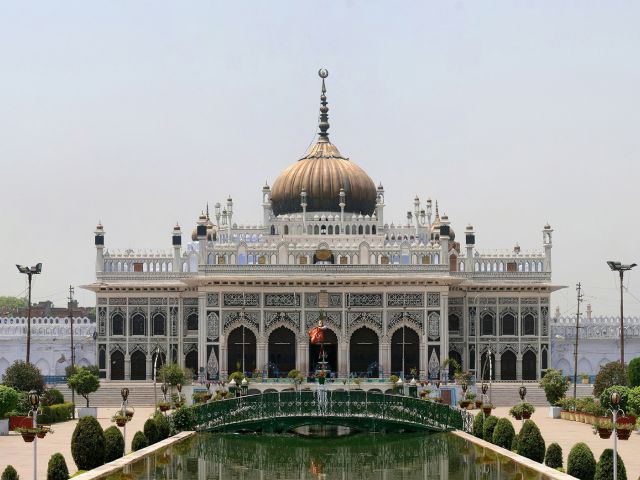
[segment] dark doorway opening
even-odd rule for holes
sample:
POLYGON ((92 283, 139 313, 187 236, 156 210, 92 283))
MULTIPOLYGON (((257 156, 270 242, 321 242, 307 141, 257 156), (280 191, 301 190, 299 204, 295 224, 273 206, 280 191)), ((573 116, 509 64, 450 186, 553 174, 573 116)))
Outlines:
POLYGON ((361 327, 352 334, 350 341, 350 373, 360 377, 379 377, 379 340, 377 334, 372 330, 366 327, 361 327))
POLYGON ((404 378, 408 377, 412 369, 419 371, 419 336, 413 329, 404 326, 396 330, 392 336, 391 343, 391 373, 401 376, 404 373, 404 378), (403 371, 403 357, 404 359, 404 372, 403 371), (404 346, 404 357, 403 354, 403 344, 404 346))
POLYGON ((287 375, 289 371, 295 369, 296 357, 296 350, 295 335, 292 331, 285 327, 279 327, 270 334, 268 342, 268 353, 269 363, 275 365, 278 372, 278 376, 283 377, 287 375))

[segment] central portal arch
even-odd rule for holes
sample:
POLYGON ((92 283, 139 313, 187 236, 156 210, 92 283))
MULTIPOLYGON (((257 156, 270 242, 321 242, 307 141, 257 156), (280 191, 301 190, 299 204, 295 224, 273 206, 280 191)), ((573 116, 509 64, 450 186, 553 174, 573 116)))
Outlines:
POLYGON ((283 377, 287 375, 289 371, 295 369, 296 361, 296 344, 294 332, 284 326, 276 328, 269 336, 268 345, 268 352, 269 363, 277 367, 278 376, 283 377))
MULTIPOLYGON (((324 340, 323 345, 326 355, 326 359, 332 372, 336 372, 338 369, 338 340, 336 334, 328 328, 324 330, 324 340)), ((310 372, 315 372, 317 369, 317 365, 320 360, 320 352, 321 344, 313 344, 309 341, 309 366, 310 372)))
POLYGON ((392 336, 391 343, 391 372, 395 374, 399 372, 404 373, 404 377, 410 374, 412 369, 419 370, 419 336, 413 329, 403 326, 396 330, 392 336), (404 372, 402 372, 403 368, 404 362, 404 372))
POLYGON ((379 338, 375 331, 366 327, 361 327, 352 334, 350 340, 350 373, 364 377, 379 377, 379 338))
POLYGON ((252 330, 244 326, 239 326, 230 332, 227 338, 228 351, 227 352, 227 365, 230 373, 233 371, 242 371, 244 366, 244 374, 252 374, 256 368, 256 336, 252 330))

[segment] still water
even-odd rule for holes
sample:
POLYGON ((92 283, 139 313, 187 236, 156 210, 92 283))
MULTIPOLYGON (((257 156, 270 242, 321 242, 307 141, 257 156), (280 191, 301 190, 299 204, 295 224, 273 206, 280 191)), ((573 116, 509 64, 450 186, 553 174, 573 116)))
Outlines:
POLYGON ((517 465, 509 460, 448 433, 426 434, 361 434, 332 437, 321 436, 314 438, 292 434, 280 435, 199 434, 166 450, 130 466, 124 472, 111 476, 109 480, 148 480, 152 479, 177 480, 260 480, 278 479, 339 480, 378 479, 390 480, 435 479, 469 480, 476 479, 541 479, 545 477, 517 465))

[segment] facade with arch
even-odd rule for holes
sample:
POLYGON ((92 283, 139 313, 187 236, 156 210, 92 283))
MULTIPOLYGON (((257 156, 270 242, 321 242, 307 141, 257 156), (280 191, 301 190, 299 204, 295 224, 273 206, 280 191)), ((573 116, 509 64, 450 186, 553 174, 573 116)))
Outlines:
POLYGON ((550 363, 549 296, 557 287, 551 283, 552 227, 544 224, 540 248, 525 252, 518 246, 503 251, 477 249, 475 228, 468 224, 457 238, 451 221, 431 199, 409 198, 407 218, 394 223, 385 218, 385 190, 381 183, 375 184, 367 173, 329 141, 328 105, 323 81, 318 139, 300 159, 281 172, 272 184, 260 187, 260 223, 237 225, 232 197, 202 211, 184 245, 182 229, 176 224, 167 242, 169 250, 160 252, 106 249, 106 230, 99 224, 93 235, 96 249, 96 282, 84 287, 96 293, 99 365, 104 379, 151 377, 154 354, 190 367, 199 378, 224 378, 238 368, 264 376, 283 375, 293 368, 311 374, 317 363, 318 348, 309 344, 308 332, 322 317, 332 339, 325 348, 333 375, 387 376, 403 369, 406 376, 413 372, 421 378, 437 378, 446 373, 445 360, 453 358, 466 370, 487 376, 537 379, 550 363))

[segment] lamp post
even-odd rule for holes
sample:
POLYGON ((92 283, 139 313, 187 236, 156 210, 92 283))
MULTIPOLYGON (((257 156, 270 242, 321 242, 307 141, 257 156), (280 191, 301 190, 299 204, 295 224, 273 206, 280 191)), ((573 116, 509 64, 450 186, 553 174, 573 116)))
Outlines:
POLYGON ((399 395, 404 395, 404 383, 402 379, 403 378, 398 378, 398 382, 397 380, 396 385, 399 395))
POLYGON ((248 392, 248 382, 246 378, 243 378, 241 382, 241 392, 242 396, 246 396, 248 392))
POLYGON ((526 397, 527 391, 526 387, 524 385, 519 388, 519 395, 522 403, 523 402, 524 402, 526 397))
POLYGON ((19 272, 27 275, 28 279, 28 314, 27 337, 27 344, 26 359, 26 363, 30 363, 31 330, 31 303, 32 281, 32 276, 36 274, 40 274, 42 270, 42 263, 35 264, 37 266, 29 267, 15 264, 19 272))
MULTIPOLYGON (((37 414, 39 403, 39 394, 34 390, 29 391, 28 399, 32 410, 33 424, 33 428, 36 429, 37 427, 37 414)), ((33 480, 37 480, 37 443, 38 439, 36 434, 33 443, 33 480)))
POLYGON ((617 480, 617 439, 618 435, 616 427, 618 413, 621 412, 624 416, 624 412, 619 408, 621 397, 620 393, 614 391, 611 395, 610 401, 612 408, 608 409, 612 412, 613 428, 613 480, 617 480))
MULTIPOLYGON (((620 262, 616 261, 606 261, 612 271, 618 271, 620 279, 620 353, 621 357, 620 361, 623 366, 625 362, 624 359, 624 319, 623 315, 624 311, 623 304, 623 286, 624 272, 628 271, 638 265, 635 263, 629 265, 625 265, 620 262)), ((615 463, 615 457, 614 460, 615 463)))
MULTIPOLYGON (((125 387, 121 389, 122 404, 121 411, 122 415, 126 418, 127 414, 127 402, 129 393, 129 389, 125 387)), ((127 421, 125 421, 123 429, 124 452, 126 454, 127 447, 126 438, 126 427, 127 421)))

